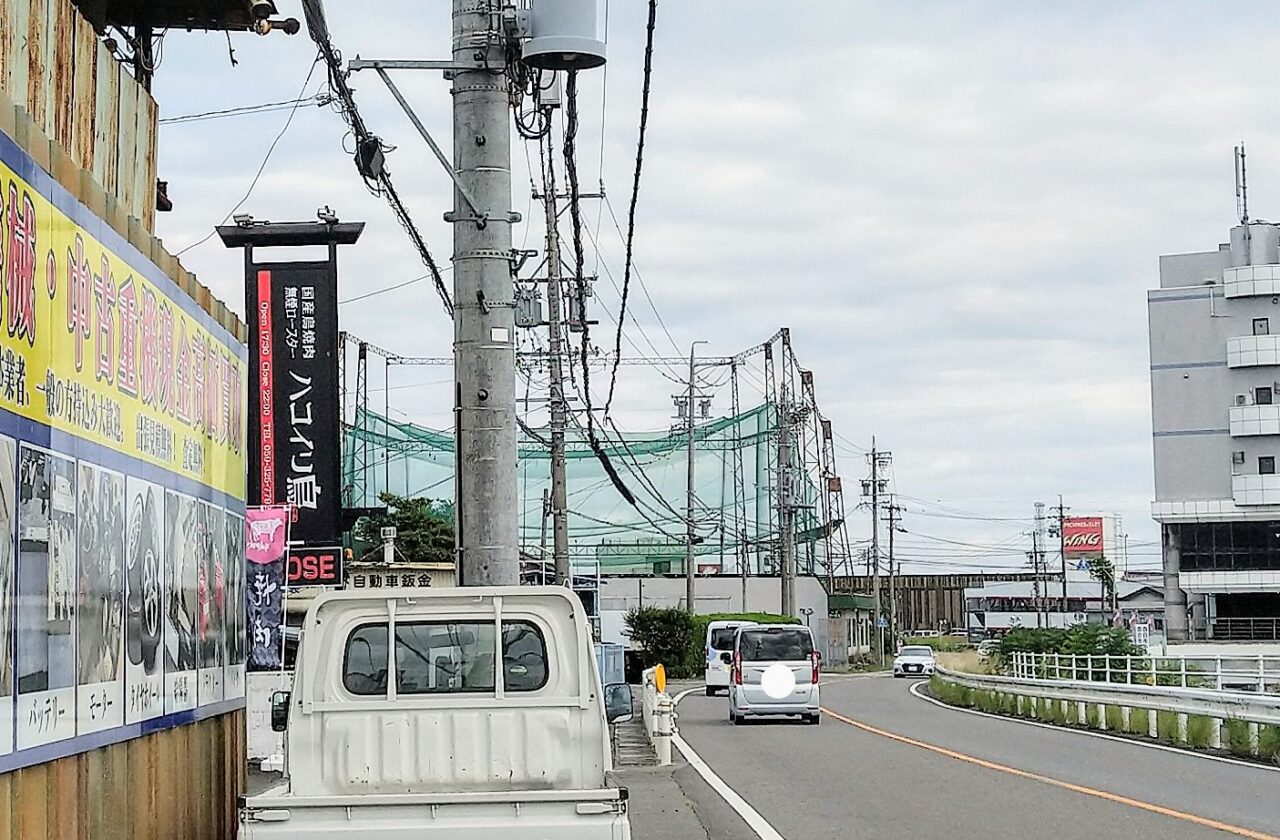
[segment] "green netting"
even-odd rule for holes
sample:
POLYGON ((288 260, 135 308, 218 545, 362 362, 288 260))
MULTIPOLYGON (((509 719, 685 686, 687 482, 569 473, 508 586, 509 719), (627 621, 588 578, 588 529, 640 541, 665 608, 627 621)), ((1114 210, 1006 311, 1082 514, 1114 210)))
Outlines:
MULTIPOLYGON (((570 428, 566 437, 567 485, 571 554, 596 560, 608 571, 682 572, 688 438, 683 429, 619 435, 611 429, 601 433, 604 450, 638 501, 634 508, 616 490, 580 430, 570 428)), ((703 542, 696 547, 697 564, 736 574, 744 565, 753 574, 777 570, 777 527, 773 486, 777 472, 774 409, 765 404, 739 415, 707 421, 695 428, 695 522, 703 542), (735 491, 734 470, 741 463, 742 485, 735 491)), ((344 483, 352 506, 376 505, 380 492, 452 500, 454 491, 454 441, 452 433, 395 421, 368 410, 358 410, 344 437, 344 483)), ((550 453, 542 443, 522 434, 518 446, 517 477, 522 547, 537 556, 543 540, 543 491, 550 488, 550 453)), ((798 463, 795 495, 800 506, 795 527, 801 538, 797 557, 802 570, 822 570, 823 564, 816 486, 798 463)))

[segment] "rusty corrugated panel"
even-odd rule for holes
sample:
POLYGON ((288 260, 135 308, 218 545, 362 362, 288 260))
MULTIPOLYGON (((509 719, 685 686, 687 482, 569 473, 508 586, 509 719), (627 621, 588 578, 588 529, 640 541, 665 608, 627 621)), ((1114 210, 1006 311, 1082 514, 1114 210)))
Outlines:
POLYGON ((16 39, 17 27, 17 8, 19 4, 26 5, 26 0, 0 0, 0 91, 4 91, 9 98, 13 99, 10 84, 10 78, 17 48, 16 39))
POLYGON ((51 107, 52 139, 70 154, 72 149, 73 126, 73 115, 76 109, 75 92, 75 26, 78 16, 68 0, 51 0, 50 7, 53 18, 51 33, 52 59, 52 78, 50 103, 51 107))
POLYGON ((138 115, 137 144, 138 190, 137 194, 140 207, 140 216, 148 233, 155 230, 157 166, 158 107, 156 101, 144 90, 140 89, 138 115))
POLYGON ((27 112, 32 120, 46 135, 50 134, 47 118, 47 107, 48 91, 45 82, 49 68, 48 55, 49 39, 48 35, 49 7, 47 0, 32 0, 28 14, 26 51, 27 65, 27 89, 25 98, 27 112))
POLYGON ((103 187, 109 196, 117 196, 117 151, 119 140, 119 75, 122 71, 115 60, 106 49, 100 45, 97 54, 97 68, 96 77, 93 173, 95 178, 103 187))
POLYGON ((6 92, 15 105, 27 110, 27 92, 29 72, 29 63, 26 46, 26 36, 32 5, 28 0, 5 0, 7 21, 9 23, 10 39, 7 63, 6 92))
POLYGON ((77 15, 75 19, 73 58, 75 72, 73 90, 71 150, 72 159, 83 169, 92 172, 94 156, 94 128, 97 112, 95 105, 98 49, 106 50, 98 41, 95 31, 85 18, 77 15))
POLYGON ((117 148, 118 170, 116 193, 123 205, 131 216, 139 216, 136 188, 136 151, 139 87, 121 65, 118 69, 119 92, 118 96, 119 110, 119 130, 117 148))

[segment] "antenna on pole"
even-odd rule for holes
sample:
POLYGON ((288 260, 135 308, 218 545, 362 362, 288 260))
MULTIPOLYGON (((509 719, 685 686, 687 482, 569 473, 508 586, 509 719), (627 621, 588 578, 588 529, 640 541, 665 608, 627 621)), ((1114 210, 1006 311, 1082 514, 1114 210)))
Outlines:
POLYGON ((1247 184, 1246 155, 1244 141, 1234 148, 1235 176, 1235 191, 1237 203, 1237 214, 1241 224, 1247 224, 1249 220, 1247 200, 1247 184))

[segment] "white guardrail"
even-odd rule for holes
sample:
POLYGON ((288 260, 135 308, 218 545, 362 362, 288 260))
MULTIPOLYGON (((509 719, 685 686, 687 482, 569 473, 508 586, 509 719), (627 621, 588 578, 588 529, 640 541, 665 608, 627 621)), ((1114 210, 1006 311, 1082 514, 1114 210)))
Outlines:
POLYGON ((1024 652, 1015 652, 1011 660, 1014 676, 1022 678, 1097 681, 1116 683, 1153 685, 1280 693, 1280 655, 1167 656, 1126 656, 1047 654, 1024 652))
POLYGON ((675 728, 675 708, 673 700, 667 693, 657 691, 657 668, 649 668, 642 673, 642 714, 645 731, 654 748, 660 766, 671 765, 671 743, 675 728))
MULTIPOLYGON (((1061 703, 1059 718, 1074 718, 1081 725, 1088 724, 1090 707, 1096 710, 1098 729, 1108 729, 1108 707, 1119 708, 1120 729, 1130 733, 1131 712, 1137 709, 1176 715, 1176 740, 1187 742, 1187 717, 1194 716, 1209 718, 1215 723, 1210 730, 1208 747, 1222 747, 1222 732, 1225 721, 1236 720, 1248 723, 1248 744, 1251 752, 1257 753, 1259 725, 1280 726, 1280 696, 1250 692, 1084 680, 1047 679, 959 672, 939 666, 936 673, 944 681, 976 691, 993 692, 998 700, 1004 695, 1015 697, 1014 709, 1019 716, 1030 715, 1038 719, 1048 717, 1048 704, 1061 703)), ((1157 714, 1147 714, 1148 736, 1159 737, 1157 714)))

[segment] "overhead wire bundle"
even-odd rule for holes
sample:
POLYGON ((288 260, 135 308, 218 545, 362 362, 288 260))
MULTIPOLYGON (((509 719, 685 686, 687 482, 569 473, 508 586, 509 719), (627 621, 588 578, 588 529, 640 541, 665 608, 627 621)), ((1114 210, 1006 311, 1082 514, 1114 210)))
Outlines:
POLYGON ((347 123, 355 140, 354 154, 357 167, 371 193, 385 198, 413 243, 427 269, 446 312, 452 317, 455 310, 450 295, 444 283, 439 267, 394 187, 383 157, 390 148, 368 129, 358 110, 343 67, 341 52, 335 48, 330 38, 320 0, 304 0, 303 8, 309 34, 318 47, 327 66, 329 85, 335 107, 347 123))

